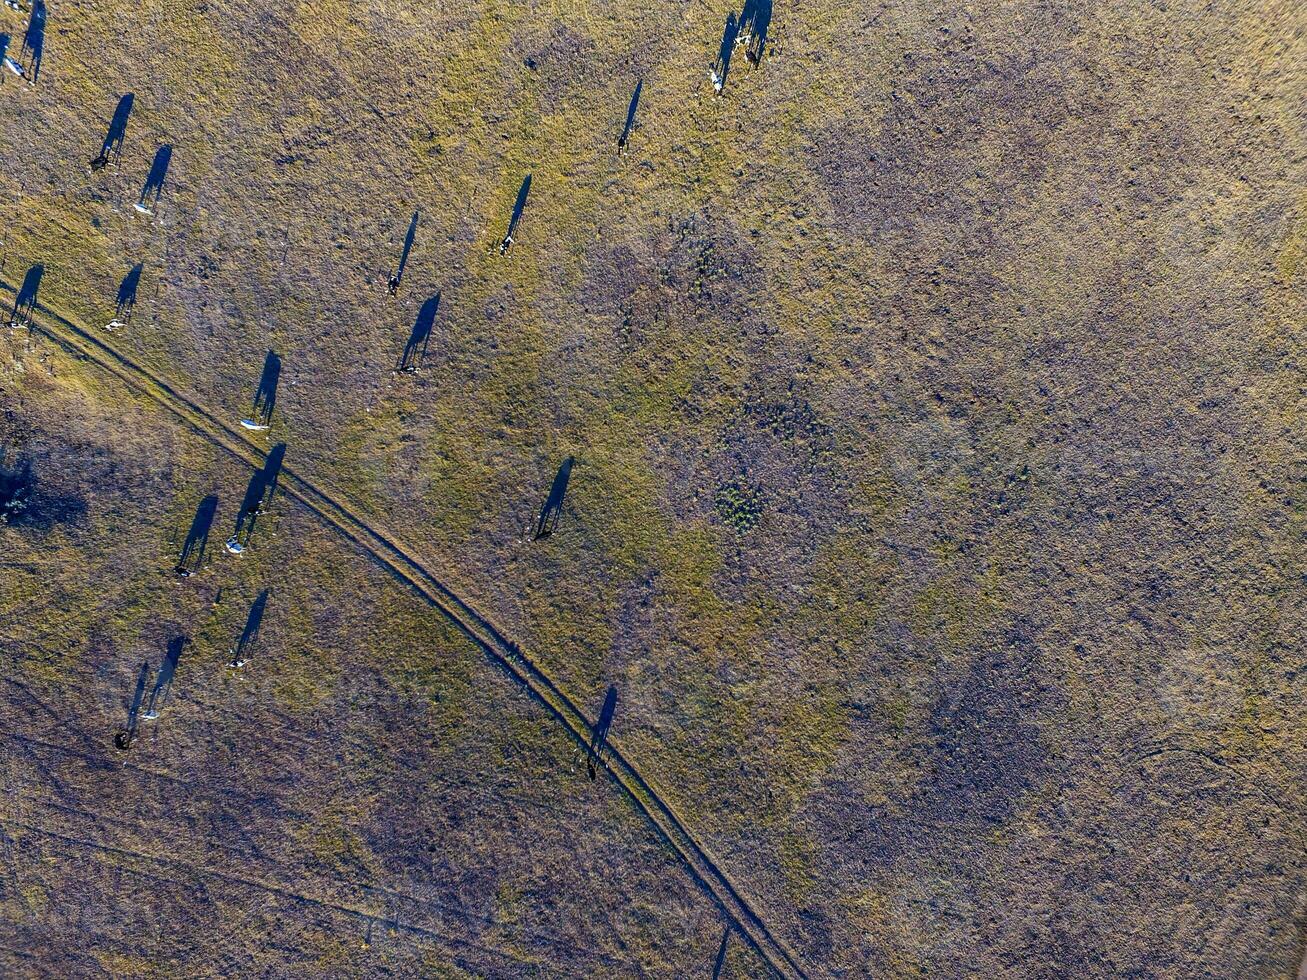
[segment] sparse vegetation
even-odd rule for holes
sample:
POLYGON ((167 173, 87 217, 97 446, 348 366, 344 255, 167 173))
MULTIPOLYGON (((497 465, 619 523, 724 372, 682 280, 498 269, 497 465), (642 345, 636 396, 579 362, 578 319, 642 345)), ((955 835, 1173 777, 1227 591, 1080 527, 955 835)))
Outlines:
POLYGON ((718 488, 714 498, 715 509, 720 518, 730 527, 742 535, 754 529, 761 517, 763 510, 761 492, 742 481, 736 481, 718 488))
MULTIPOLYGON (((35 302, 60 311, 232 425, 248 414, 260 364, 278 356, 275 417, 265 396, 248 436, 398 541, 495 622, 587 713, 622 691, 611 740, 695 833, 812 976, 1290 976, 1301 953, 1307 712, 1301 692, 1302 411, 1300 349, 1307 228, 1302 121, 1307 36, 1300 5, 946 5, 518 3, 249 5, 98 1, 0 11, 0 31, 33 77, 0 85, 5 320, 35 302), (575 453, 559 534, 530 542, 551 477, 575 453), (124 91, 135 94, 124 139, 105 141, 124 91), (167 145, 161 192, 146 177, 167 145)), ((683 977, 710 975, 725 926, 719 911, 610 780, 588 781, 574 741, 440 614, 295 500, 279 494, 240 560, 223 551, 251 472, 119 379, 20 330, 0 350, 0 652, 6 659, 0 829, 12 888, 0 889, 0 974, 683 977), (144 660, 156 671, 173 635, 192 636, 164 711, 115 752, 144 660), (217 535, 175 575, 198 505, 213 495, 217 535), (242 670, 227 668, 255 597, 276 588, 242 670)), ((738 932, 721 962, 724 979, 766 974, 738 932)))

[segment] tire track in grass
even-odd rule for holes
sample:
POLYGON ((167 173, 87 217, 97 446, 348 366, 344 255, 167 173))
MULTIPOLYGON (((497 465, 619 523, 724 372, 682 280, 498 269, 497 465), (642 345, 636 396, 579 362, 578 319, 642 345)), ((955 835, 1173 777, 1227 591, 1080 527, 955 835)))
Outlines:
MULTIPOLYGON (((584 749, 593 739, 593 727, 573 701, 495 623, 457 595, 396 540, 285 464, 281 470, 279 489, 308 508, 387 571, 443 613, 511 679, 526 689, 584 749)), ((610 739, 602 764, 664 839, 743 937, 778 976, 803 980, 808 974, 784 942, 775 936, 713 857, 668 804, 610 739)), ((72 353, 91 362, 168 410, 196 433, 252 468, 261 469, 267 454, 222 419, 46 303, 35 304, 32 326, 72 353)), ((15 286, 0 280, 0 289, 15 294, 15 286)))
MULTIPOLYGON (((378 913, 300 892, 283 886, 202 866, 176 858, 157 855, 101 843, 91 838, 57 831, 0 816, 0 825, 22 833, 42 837, 61 845, 108 855, 117 861, 165 867, 176 873, 187 873, 195 879, 206 879, 265 893, 306 908, 347 916, 364 923, 370 923, 432 941, 450 950, 464 948, 519 966, 521 961, 506 951, 443 933, 424 925, 394 919, 390 910, 378 913)), ((193 884, 176 877, 161 877, 153 872, 128 863, 121 865, 129 872, 158 881, 194 888, 193 884)))
MULTIPOLYGON (((129 855, 139 861, 183 869, 198 875, 222 879, 286 896, 299 903, 313 904, 371 919, 377 923, 396 923, 419 935, 437 937, 448 946, 464 945, 501 954, 505 951, 437 930, 431 922, 417 919, 415 914, 435 919, 441 927, 460 922, 483 930, 500 925, 493 917, 475 912, 456 900, 423 898, 404 891, 336 876, 307 875, 298 871, 299 890, 268 884, 269 874, 285 870, 272 861, 239 876, 204 863, 148 852, 121 843, 104 844, 92 834, 108 827, 125 828, 143 837, 159 834, 158 826, 46 801, 33 807, 43 813, 36 826, 11 815, 0 815, 0 833, 7 824, 21 832, 39 834, 96 851, 129 855), (65 814, 70 823, 57 825, 46 816, 55 811, 65 814), (383 909, 379 912, 366 911, 367 904, 383 909)), ((538 930, 517 928, 516 938, 547 948, 554 954, 570 955, 588 963, 642 974, 639 964, 592 949, 576 946, 561 938, 538 930)), ((212 851, 228 863, 249 858, 237 850, 217 844, 212 851)), ((173 852, 193 853, 184 841, 172 840, 173 852)), ((177 879, 155 874, 159 880, 185 884, 177 879)))

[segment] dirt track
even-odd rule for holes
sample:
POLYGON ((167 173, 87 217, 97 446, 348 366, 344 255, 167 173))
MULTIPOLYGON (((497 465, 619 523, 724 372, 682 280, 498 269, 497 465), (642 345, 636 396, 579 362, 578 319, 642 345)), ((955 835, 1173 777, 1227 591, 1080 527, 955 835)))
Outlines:
MULTIPOLYGON (((428 602, 438 608, 505 673, 524 688, 584 747, 591 741, 594 729, 575 704, 538 666, 486 616, 478 612, 387 533, 285 466, 279 486, 428 602)), ((610 739, 604 759, 605 767, 754 949, 780 977, 805 977, 810 974, 772 933, 734 883, 660 795, 610 739)), ((194 400, 140 366, 83 327, 43 303, 36 304, 36 328, 75 355, 87 359, 161 405, 199 435, 256 470, 262 468, 266 453, 194 400)), ((13 285, 0 281, 0 288, 15 293, 13 285)))

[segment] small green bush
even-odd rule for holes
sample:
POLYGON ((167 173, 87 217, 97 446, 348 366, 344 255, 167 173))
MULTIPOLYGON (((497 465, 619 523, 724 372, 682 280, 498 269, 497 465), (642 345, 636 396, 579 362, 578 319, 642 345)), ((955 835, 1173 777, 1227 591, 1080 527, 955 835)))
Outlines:
POLYGON ((714 498, 715 509, 722 520, 740 534, 746 533, 756 527, 762 512, 762 504, 761 495, 758 489, 737 481, 719 487, 714 498))

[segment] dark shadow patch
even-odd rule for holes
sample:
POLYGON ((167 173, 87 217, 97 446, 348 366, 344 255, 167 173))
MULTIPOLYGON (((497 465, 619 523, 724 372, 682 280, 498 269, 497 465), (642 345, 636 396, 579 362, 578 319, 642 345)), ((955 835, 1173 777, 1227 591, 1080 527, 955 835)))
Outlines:
POLYGON ((608 688, 598 721, 595 726, 589 748, 587 760, 587 766, 590 779, 594 780, 597 775, 597 768, 601 761, 608 736, 615 714, 618 697, 617 687, 613 685, 608 688))
POLYGON ((100 170, 111 162, 116 163, 120 157, 127 124, 134 102, 134 94, 129 92, 121 97, 114 111, 99 153, 89 164, 93 170, 100 170))
POLYGON ((184 648, 190 641, 184 636, 177 636, 170 640, 154 686, 151 692, 148 708, 144 716, 145 720, 156 720, 167 701, 179 661, 184 648))
POLYGON ((39 289, 45 270, 43 264, 34 264, 26 272, 22 283, 16 295, 9 322, 10 328, 30 326, 32 314, 37 303, 39 289))
POLYGON ((417 371, 425 357, 436 314, 442 298, 439 292, 424 302, 417 315, 408 340, 397 364, 397 370, 410 373, 417 371))
POLYGON ((398 265, 388 281, 389 292, 394 295, 398 292, 409 258, 414 243, 420 215, 420 210, 415 208, 405 239, 398 265))
POLYGON ((267 350, 265 357, 265 361, 253 400, 253 411, 250 419, 242 421, 247 428, 262 429, 269 427, 275 408, 282 364, 280 356, 272 350, 267 350))
POLYGON ((642 89, 643 79, 639 79, 630 100, 624 126, 618 141, 619 152, 626 147, 634 127, 642 89))
POLYGON ((266 492, 265 497, 265 504, 270 504, 278 486, 286 451, 285 442, 274 445, 266 457, 262 473, 266 492))
POLYGON ((85 515, 87 508, 86 500, 78 496, 59 494, 47 491, 38 481, 32 459, 22 457, 12 466, 6 465, 4 449, 0 449, 0 524, 48 532, 54 525, 74 523, 85 515))
POLYGON ((252 473, 237 516, 237 527, 240 528, 243 520, 252 518, 261 512, 261 508, 267 493, 267 483, 265 475, 261 469, 252 473))
POLYGON ((137 263, 129 271, 120 283, 116 299, 115 322, 123 324, 130 322, 137 299, 140 280, 143 272, 143 263, 137 263))
POLYGON ((199 571, 203 563, 206 548, 220 498, 211 494, 203 499, 198 506, 180 553, 176 572, 186 578, 199 571))
POLYGON ((561 519, 562 509, 574 461, 573 457, 568 457, 561 465, 557 473, 544 506, 540 514, 535 535, 536 540, 547 538, 556 530, 561 519))
POLYGON ((714 962, 713 980, 720 980, 725 965, 731 931, 729 924, 724 930, 722 938, 717 955, 714 962))
POLYGON ((524 179, 519 189, 511 215, 507 231, 500 245, 500 255, 506 254, 512 247, 515 233, 519 223, 527 201, 532 181, 532 175, 528 174, 524 179))
POLYGON ((739 32, 736 43, 745 45, 746 59, 756 67, 760 65, 765 49, 773 11, 773 0, 745 0, 739 20, 739 32))
POLYGON ((137 733, 139 712, 142 704, 150 670, 149 661, 144 661, 141 666, 134 693, 128 709, 126 726, 116 733, 114 741, 116 747, 121 750, 129 749, 137 733))
POLYGON ((233 533, 226 545, 228 551, 239 555, 250 545, 258 518, 262 513, 268 488, 264 472, 260 470, 254 472, 251 476, 237 514, 233 533))
POLYGON ((241 554, 250 544, 258 519, 272 502, 277 489, 286 451, 286 443, 279 443, 269 451, 262 469, 252 473, 238 512, 233 533, 226 543, 227 550, 234 554, 241 554))
POLYGON ((232 651, 232 657, 229 666, 238 668, 244 666, 247 656, 257 641, 270 592, 270 589, 263 589, 252 604, 248 614, 246 624, 238 641, 232 651))
POLYGON ((719 54, 711 70, 710 76, 715 92, 721 94, 725 86, 736 41, 739 31, 739 23, 734 12, 730 12, 727 16, 719 49, 719 54))
POLYGON ((28 75, 33 84, 37 81, 44 53, 45 34, 47 18, 47 10, 44 0, 35 0, 25 34, 21 57, 28 59, 28 75))
POLYGON ((171 144, 163 144, 156 152, 136 206, 142 212, 151 213, 158 204, 169 169, 173 148, 171 144))

